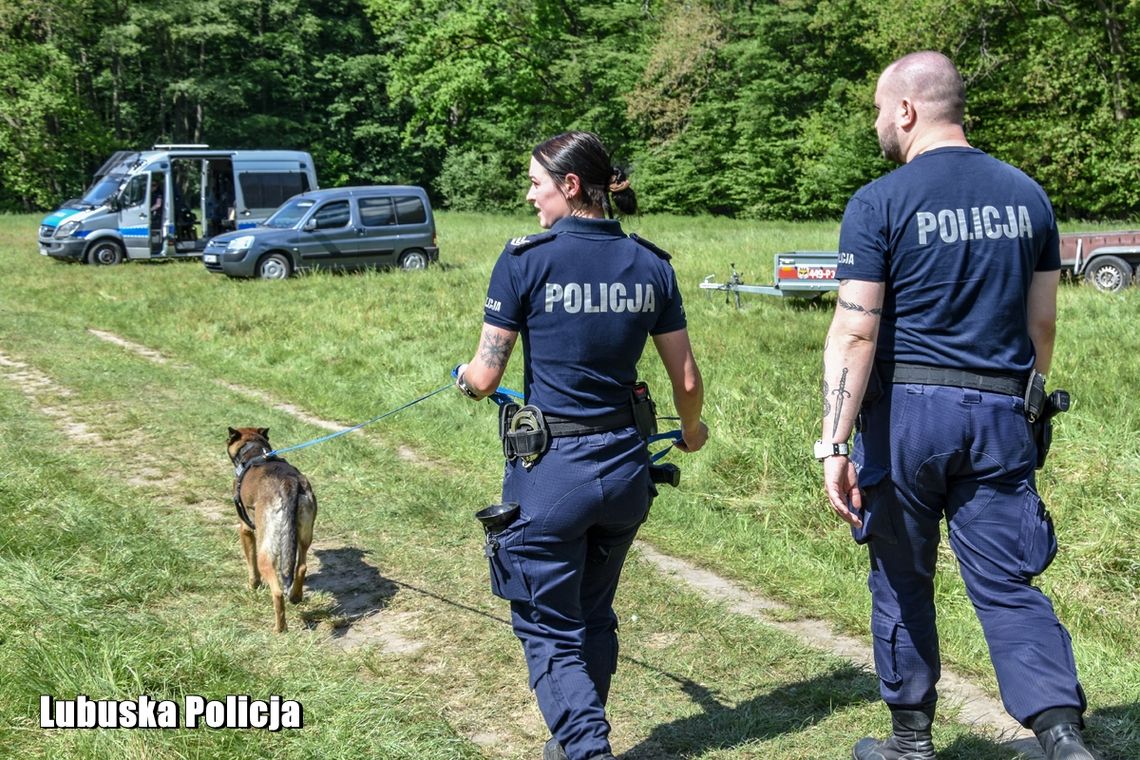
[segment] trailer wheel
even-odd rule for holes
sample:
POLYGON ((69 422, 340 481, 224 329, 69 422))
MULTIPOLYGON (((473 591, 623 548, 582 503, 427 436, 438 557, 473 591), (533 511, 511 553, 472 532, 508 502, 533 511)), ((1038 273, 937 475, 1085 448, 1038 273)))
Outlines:
POLYGON ((86 258, 87 264, 105 266, 120 264, 125 257, 122 245, 114 240, 101 240, 93 244, 88 250, 86 258))
POLYGON ((257 264, 257 275, 262 279, 285 279, 289 277, 291 273, 291 266, 289 260, 284 254, 278 253, 272 253, 263 257, 257 264))
POLYGON ((1094 258, 1086 267, 1085 277, 1090 284, 1101 292, 1118 292, 1130 286, 1133 278, 1133 269, 1127 261, 1115 256, 1104 255, 1094 258))

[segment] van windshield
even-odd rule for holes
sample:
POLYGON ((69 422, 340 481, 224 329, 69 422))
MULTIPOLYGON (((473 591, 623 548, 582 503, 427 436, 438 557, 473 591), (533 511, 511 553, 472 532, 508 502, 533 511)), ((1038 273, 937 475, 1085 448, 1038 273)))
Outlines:
POLYGON ((314 199, 299 197, 289 201, 280 207, 264 222, 264 226, 275 228, 291 228, 295 226, 315 203, 314 199))
POLYGON ((124 177, 124 174, 112 174, 101 178, 94 183, 87 191, 80 202, 93 208, 103 204, 118 190, 124 177))

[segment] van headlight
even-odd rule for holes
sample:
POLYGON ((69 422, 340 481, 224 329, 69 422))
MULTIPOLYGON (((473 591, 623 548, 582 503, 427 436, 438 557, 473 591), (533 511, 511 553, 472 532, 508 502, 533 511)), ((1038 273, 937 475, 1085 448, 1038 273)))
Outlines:
POLYGON ((56 230, 55 237, 61 238, 72 236, 81 226, 81 222, 77 221, 68 221, 61 224, 56 230))
POLYGON ((242 252, 248 250, 256 238, 252 235, 246 235, 234 239, 229 242, 226 248, 226 253, 231 253, 242 252))

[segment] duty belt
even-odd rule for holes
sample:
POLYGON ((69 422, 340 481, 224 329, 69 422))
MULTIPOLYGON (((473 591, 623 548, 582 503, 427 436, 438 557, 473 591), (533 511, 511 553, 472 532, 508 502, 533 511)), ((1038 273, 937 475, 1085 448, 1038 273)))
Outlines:
POLYGON ((549 414, 544 415, 547 426, 551 437, 559 437, 587 435, 615 430, 634 425, 633 412, 627 407, 608 414, 581 418, 567 418, 549 414))
POLYGON ((984 371, 972 371, 904 363, 883 363, 878 366, 882 379, 886 382, 960 387, 1021 397, 1026 393, 1028 377, 984 371))
POLYGON ((547 451, 550 438, 586 435, 610 431, 634 425, 634 414, 629 408, 598 416, 569 418, 546 414, 536 407, 529 405, 519 406, 509 402, 500 407, 500 437, 502 441, 504 454, 507 460, 522 459, 525 466, 529 468, 547 451))

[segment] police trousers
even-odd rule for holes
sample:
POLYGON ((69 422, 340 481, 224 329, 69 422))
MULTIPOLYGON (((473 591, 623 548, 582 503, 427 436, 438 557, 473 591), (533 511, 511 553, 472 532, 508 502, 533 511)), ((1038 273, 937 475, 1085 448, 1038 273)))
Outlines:
POLYGON ((529 681, 549 729, 571 760, 581 760, 611 751, 605 707, 618 656, 617 621, 612 605, 621 570, 632 542, 649 509, 648 451, 633 426, 616 431, 552 439, 550 449, 528 470, 517 460, 507 463, 502 500, 520 503, 520 515, 498 538, 499 547, 490 560, 493 593, 511 602, 513 630, 522 644, 529 671, 529 681))
POLYGON ((1034 485, 1035 443, 1019 397, 962 388, 911 384, 887 384, 881 397, 863 407, 853 455, 864 503, 863 527, 852 531, 856 540, 869 546, 873 647, 882 698, 891 707, 912 708, 934 706, 940 665, 934 601, 934 576, 941 518, 946 518, 950 545, 984 633, 1005 709, 1023 725, 1045 709, 1060 707, 1086 708, 1085 698, 1078 681, 1069 633, 1057 619, 1049 598, 1031 582, 1049 566, 1058 548, 1052 522, 1034 485))

